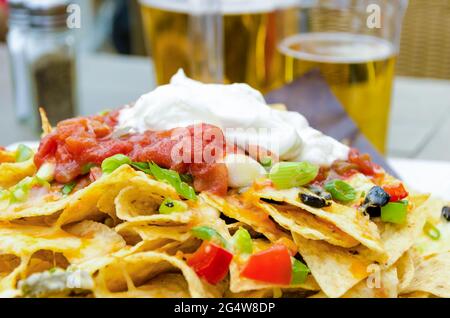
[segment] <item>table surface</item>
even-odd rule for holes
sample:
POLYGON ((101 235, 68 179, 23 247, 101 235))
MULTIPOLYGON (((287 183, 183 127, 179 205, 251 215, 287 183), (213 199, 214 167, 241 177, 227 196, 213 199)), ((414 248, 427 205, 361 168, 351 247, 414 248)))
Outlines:
MULTIPOLYGON (((450 81, 399 77, 395 81, 390 126, 388 150, 388 156, 422 160, 413 162, 420 165, 415 168, 420 169, 424 164, 424 160, 450 161, 450 81)), ((81 114, 92 114, 102 110, 126 104, 155 87, 152 64, 149 59, 138 57, 129 57, 106 54, 80 56, 78 67, 80 102, 79 109, 81 114)), ((6 145, 21 140, 31 140, 36 139, 34 133, 25 126, 14 120, 14 110, 11 92, 11 84, 7 52, 4 45, 0 45, 0 145, 6 145)), ((400 175, 410 173, 414 169, 403 160, 394 160, 395 168, 400 169, 400 175)), ((443 163, 450 171, 450 164, 443 163)), ((450 181, 447 181, 448 187, 450 193, 450 181)))

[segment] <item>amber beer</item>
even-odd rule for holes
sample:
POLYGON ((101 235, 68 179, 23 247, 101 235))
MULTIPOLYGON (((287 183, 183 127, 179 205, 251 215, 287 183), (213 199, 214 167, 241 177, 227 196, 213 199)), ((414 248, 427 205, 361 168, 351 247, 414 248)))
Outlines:
POLYGON ((284 71, 285 81, 289 82, 313 69, 319 69, 329 84, 333 92, 362 131, 379 151, 385 152, 386 139, 396 55, 393 46, 387 41, 370 36, 341 33, 309 33, 295 35, 287 38, 281 42, 279 48, 284 60, 284 71))
MULTIPOLYGON (((244 82, 264 92, 283 84, 282 63, 281 56, 277 51, 279 24, 285 23, 287 14, 293 14, 295 0, 242 0, 238 6, 231 7, 227 4, 238 2, 224 0, 221 11, 223 32, 223 72, 225 83, 244 82)), ((154 62, 158 84, 167 84, 171 77, 179 68, 183 68, 188 75, 199 80, 205 80, 193 72, 192 68, 197 58, 189 32, 189 28, 193 13, 189 9, 188 5, 179 5, 190 1, 152 0, 141 0, 142 14, 147 43, 154 62)))

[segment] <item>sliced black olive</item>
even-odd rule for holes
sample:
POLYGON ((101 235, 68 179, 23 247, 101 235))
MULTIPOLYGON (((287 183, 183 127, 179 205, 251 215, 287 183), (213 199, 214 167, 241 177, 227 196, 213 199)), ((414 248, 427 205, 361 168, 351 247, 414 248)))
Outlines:
POLYGON ((311 195, 302 193, 301 192, 299 196, 302 202, 307 205, 316 208, 320 208, 327 207, 331 205, 331 202, 321 197, 315 195, 311 195))
POLYGON ((368 214, 371 217, 381 217, 381 208, 382 207, 389 203, 390 199, 390 195, 384 191, 381 187, 377 186, 373 186, 367 195, 363 204, 361 208, 363 212, 368 214))
POLYGON ((442 216, 448 221, 450 221, 450 206, 445 206, 444 208, 443 206, 442 212, 442 216))
POLYGON ((374 186, 369 192, 366 197, 363 205, 366 206, 378 207, 382 207, 389 203, 390 199, 390 195, 384 191, 381 187, 377 186, 374 186))
POLYGON ((320 197, 324 198, 326 200, 332 200, 332 195, 328 192, 326 191, 322 188, 318 186, 312 185, 311 185, 307 187, 308 189, 309 190, 320 197))
POLYGON ((365 213, 366 213, 372 218, 376 217, 380 217, 381 215, 381 209, 380 207, 372 206, 368 206, 367 208, 366 206, 365 213))

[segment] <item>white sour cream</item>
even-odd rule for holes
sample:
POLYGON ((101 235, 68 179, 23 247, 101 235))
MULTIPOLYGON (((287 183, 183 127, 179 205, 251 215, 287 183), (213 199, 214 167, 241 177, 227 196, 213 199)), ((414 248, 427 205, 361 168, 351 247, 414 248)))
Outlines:
MULTIPOLYGON (((310 127, 306 119, 297 112, 289 112, 272 109, 265 101, 261 93, 245 84, 204 84, 187 78, 182 70, 172 77, 170 84, 161 86, 151 92, 140 97, 134 106, 121 109, 117 132, 128 132, 141 133, 147 130, 166 130, 201 123, 207 123, 220 127, 224 132, 227 140, 235 143, 243 149, 248 145, 259 145, 277 154, 282 161, 306 161, 320 165, 330 165, 334 160, 347 158, 349 149, 348 147, 310 127)), ((230 185, 243 186, 246 182, 231 180, 230 185)), ((233 165, 227 165, 230 175, 237 176, 232 172, 233 165)), ((258 169, 263 174, 263 169, 253 167, 252 173, 258 169)), ((239 172, 245 170, 240 165, 239 172)))

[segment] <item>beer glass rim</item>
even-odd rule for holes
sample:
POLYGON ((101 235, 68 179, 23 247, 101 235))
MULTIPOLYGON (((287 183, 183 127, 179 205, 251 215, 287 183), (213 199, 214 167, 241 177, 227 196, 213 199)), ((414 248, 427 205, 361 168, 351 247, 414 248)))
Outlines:
POLYGON ((155 8, 182 13, 200 13, 207 12, 213 8, 220 8, 221 13, 226 14, 255 13, 266 12, 281 8, 292 7, 301 5, 302 0, 224 0, 170 0, 139 0, 140 4, 144 6, 157 7, 155 8))

